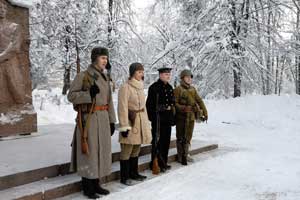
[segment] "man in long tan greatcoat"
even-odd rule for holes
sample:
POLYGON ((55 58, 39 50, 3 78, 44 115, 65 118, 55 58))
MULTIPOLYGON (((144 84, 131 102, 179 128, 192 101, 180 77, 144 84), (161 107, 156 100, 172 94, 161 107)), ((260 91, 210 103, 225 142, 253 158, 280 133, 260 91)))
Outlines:
POLYGON ((108 190, 101 188, 99 181, 100 178, 109 175, 111 172, 111 165, 112 161, 111 152, 111 136, 115 130, 114 124, 116 121, 115 113, 112 98, 112 94, 110 84, 110 80, 105 71, 108 66, 110 67, 108 56, 108 49, 101 47, 97 47, 92 50, 91 59, 92 63, 86 71, 79 73, 71 84, 68 96, 68 100, 73 103, 78 112, 77 120, 77 124, 73 140, 71 171, 77 171, 78 175, 82 177, 83 194, 92 199, 100 198, 97 194, 109 194, 108 190))

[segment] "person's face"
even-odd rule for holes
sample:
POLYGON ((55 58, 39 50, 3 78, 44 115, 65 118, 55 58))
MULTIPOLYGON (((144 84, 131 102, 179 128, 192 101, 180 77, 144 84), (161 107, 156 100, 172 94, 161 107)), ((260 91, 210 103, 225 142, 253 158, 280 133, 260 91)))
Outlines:
POLYGON ((183 81, 188 84, 191 85, 192 83, 192 77, 190 76, 184 76, 183 81))
POLYGON ((159 76, 160 80, 166 83, 170 81, 171 79, 171 73, 169 72, 163 72, 165 73, 160 73, 159 76))
POLYGON ((95 66, 99 69, 102 70, 104 70, 106 66, 108 61, 108 57, 106 56, 98 56, 97 59, 95 66))
POLYGON ((135 72, 133 78, 139 81, 142 81, 144 78, 144 70, 138 70, 136 71, 135 72))
POLYGON ((7 7, 5 4, 0 2, 0 19, 4 19, 6 17, 7 7))

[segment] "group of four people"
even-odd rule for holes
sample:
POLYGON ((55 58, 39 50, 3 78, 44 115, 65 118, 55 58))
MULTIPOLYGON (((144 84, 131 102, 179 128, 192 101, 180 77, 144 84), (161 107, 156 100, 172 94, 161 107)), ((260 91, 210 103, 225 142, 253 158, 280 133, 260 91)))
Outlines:
MULTIPOLYGON (((128 185, 133 185, 132 180, 143 181, 147 177, 138 173, 138 158, 142 144, 148 144, 152 143, 152 159, 150 165, 152 169, 154 159, 157 158, 160 171, 163 172, 171 168, 168 164, 168 154, 170 142, 172 126, 176 125, 176 131, 178 158, 178 162, 187 166, 188 153, 193 131, 195 120, 207 121, 207 110, 202 100, 195 89, 191 84, 193 76, 189 70, 183 70, 180 76, 182 81, 175 91, 169 83, 171 76, 171 69, 165 67, 159 69, 159 80, 149 87, 147 99, 144 90, 144 66, 140 63, 132 63, 129 68, 129 79, 119 88, 118 99, 119 140, 121 148, 120 157, 120 171, 121 183, 128 185)), ((77 172, 82 178, 82 186, 84 195, 92 199, 99 198, 98 194, 108 195, 109 191, 101 187, 100 179, 110 174, 111 172, 112 155, 111 150, 111 137, 115 131, 116 118, 114 108, 110 81, 110 77, 105 73, 106 69, 110 69, 108 49, 101 47, 97 47, 92 50, 91 57, 91 63, 86 70, 77 75, 71 85, 68 95, 69 101, 73 103, 75 111, 77 111, 76 126, 72 143, 72 155, 71 170, 77 172)))

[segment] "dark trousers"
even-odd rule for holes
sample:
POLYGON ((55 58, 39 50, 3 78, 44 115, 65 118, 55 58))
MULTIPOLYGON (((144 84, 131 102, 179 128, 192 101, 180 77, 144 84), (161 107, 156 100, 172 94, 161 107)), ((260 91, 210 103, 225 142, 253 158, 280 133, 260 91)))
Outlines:
MULTIPOLYGON (((163 163, 166 164, 167 164, 168 159, 168 155, 170 143, 171 135, 171 127, 170 125, 166 125, 160 124, 160 136, 158 140, 157 147, 157 149, 159 153, 159 159, 162 159, 163 163)), ((155 142, 157 134, 157 128, 156 123, 152 123, 152 147, 154 146, 154 142, 155 142)), ((151 155, 152 161, 153 161, 156 151, 156 149, 152 148, 152 157, 151 155)), ((158 163, 161 165, 160 162, 158 163)), ((159 166, 161 167, 163 166, 159 166)))

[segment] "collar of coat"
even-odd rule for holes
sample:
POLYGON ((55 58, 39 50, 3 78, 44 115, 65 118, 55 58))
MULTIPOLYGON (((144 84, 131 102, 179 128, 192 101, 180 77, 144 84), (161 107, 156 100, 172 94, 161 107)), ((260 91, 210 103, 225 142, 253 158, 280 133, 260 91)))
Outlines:
POLYGON ((106 74, 102 71, 101 71, 95 67, 95 66, 91 64, 87 69, 88 73, 93 77, 96 76, 98 80, 99 75, 100 76, 104 78, 103 79, 107 81, 108 79, 107 75, 104 75, 106 74))
POLYGON ((180 84, 183 88, 187 89, 191 88, 191 85, 188 84, 182 80, 181 80, 180 84))
POLYGON ((132 86, 137 89, 144 89, 144 86, 143 81, 139 81, 133 78, 129 80, 128 79, 128 84, 132 86))
POLYGON ((162 85, 165 85, 173 87, 167 82, 168 83, 164 83, 161 79, 158 79, 157 82, 162 85))

